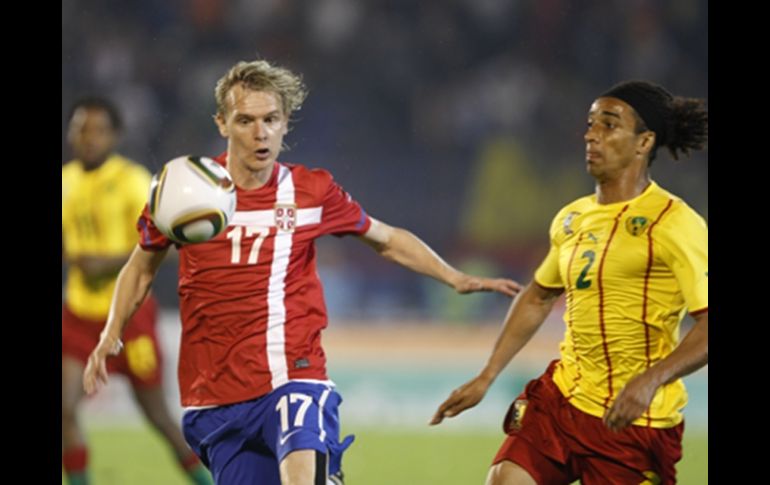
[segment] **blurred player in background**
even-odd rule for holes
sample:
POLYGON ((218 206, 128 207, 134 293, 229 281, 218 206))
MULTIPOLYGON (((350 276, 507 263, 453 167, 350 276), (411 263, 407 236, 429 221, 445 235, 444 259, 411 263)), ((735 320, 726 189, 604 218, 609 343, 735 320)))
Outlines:
MULTIPOLYGON (((114 152, 121 126, 121 119, 114 105, 103 98, 85 98, 76 103, 71 111, 68 136, 75 158, 62 167, 62 231, 63 259, 69 265, 62 314, 62 462, 70 484, 88 484, 88 453, 83 432, 77 419, 77 409, 83 395, 81 378, 90 352, 96 344, 106 322, 118 274, 139 239, 133 226, 147 199, 150 177, 146 169, 114 152)), ((149 421, 161 434, 172 448, 181 465, 194 483, 202 484, 211 483, 209 474, 185 442, 180 429, 171 417, 163 396, 161 357, 155 329, 157 308, 155 299, 149 294, 141 303, 126 329, 124 353, 107 361, 107 369, 126 375, 130 381, 136 401, 149 421)))
MULTIPOLYGON (((210 242, 180 246, 180 292, 182 325, 179 378, 182 403, 187 409, 183 421, 186 438, 220 484, 311 484, 342 483, 341 458, 353 437, 340 442, 338 408, 341 398, 326 373, 326 358, 321 345, 321 332, 328 324, 321 285, 316 270, 314 240, 326 234, 355 235, 387 259, 446 284, 460 293, 494 290, 513 297, 521 287, 511 280, 473 277, 453 269, 414 234, 373 219, 333 179, 328 171, 275 161, 281 151, 292 113, 299 109, 307 93, 298 75, 264 61, 237 63, 216 85, 217 111, 215 121, 222 136, 227 139, 227 151, 215 159, 228 169, 237 187, 237 208, 229 228, 210 242)), ((138 225, 142 238, 121 274, 107 327, 90 358, 83 382, 89 394, 106 381, 105 358, 118 350, 124 326, 145 295, 171 242, 156 229, 146 210, 138 225)))
POLYGON ((551 249, 530 283, 513 303, 487 364, 477 377, 455 390, 434 414, 432 425, 478 404, 497 376, 540 327, 559 296, 566 291, 565 337, 560 346, 561 356, 513 402, 503 423, 507 436, 490 469, 487 484, 568 484, 579 479, 585 484, 612 483, 675 483, 675 463, 681 458, 682 412, 688 398, 681 379, 708 363, 708 237, 706 223, 689 205, 651 181, 649 168, 659 147, 667 147, 673 158, 705 147, 708 134, 708 114, 703 100, 673 96, 662 87, 642 80, 620 83, 596 99, 590 108, 585 136, 587 169, 596 182, 595 193, 568 204, 555 216, 550 229, 551 249), (696 323, 679 344, 680 322, 687 311, 696 323))

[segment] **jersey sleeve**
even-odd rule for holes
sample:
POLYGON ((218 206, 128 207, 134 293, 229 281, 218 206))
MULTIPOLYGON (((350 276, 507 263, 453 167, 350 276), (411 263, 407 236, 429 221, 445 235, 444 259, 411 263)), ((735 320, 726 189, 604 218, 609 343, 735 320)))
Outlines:
POLYGON ((142 249, 149 251, 158 251, 163 250, 174 244, 170 239, 163 235, 153 222, 150 216, 148 205, 146 203, 137 222, 136 227, 139 233, 139 244, 142 249))
POLYGON ((674 274, 682 292, 688 310, 691 314, 701 312, 708 309, 708 230, 705 222, 694 210, 683 204, 674 209, 668 219, 662 224, 657 239, 661 247, 661 257, 674 274))
POLYGON ((535 272, 534 279, 537 284, 545 288, 554 289, 560 289, 564 288, 559 268, 559 231, 561 227, 561 221, 564 211, 562 210, 554 217, 549 231, 550 241, 549 251, 545 258, 535 272))
POLYGON ((322 198, 322 208, 321 233, 341 236, 347 234, 364 234, 369 228, 372 221, 357 201, 352 198, 341 186, 336 183, 328 172, 324 172, 324 176, 328 181, 322 198))

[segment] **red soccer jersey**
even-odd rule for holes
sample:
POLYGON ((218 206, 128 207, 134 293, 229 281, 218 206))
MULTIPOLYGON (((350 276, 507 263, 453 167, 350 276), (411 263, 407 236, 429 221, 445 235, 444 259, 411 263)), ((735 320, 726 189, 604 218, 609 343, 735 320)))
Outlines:
MULTIPOLYGON (((270 179, 264 186, 253 190, 237 190, 236 213, 226 230, 210 241, 179 246, 179 291, 182 328, 178 374, 182 405, 186 407, 220 405, 245 401, 260 396, 293 379, 327 379, 325 355, 321 346, 321 332, 327 325, 327 317, 321 284, 316 271, 314 239, 327 234, 364 234, 372 224, 364 210, 333 179, 328 171, 277 162, 270 179)), ((160 250, 172 244, 153 224, 146 206, 137 226, 141 235, 141 247, 146 250, 160 250)), ((215 160, 225 166, 224 154, 215 160)))

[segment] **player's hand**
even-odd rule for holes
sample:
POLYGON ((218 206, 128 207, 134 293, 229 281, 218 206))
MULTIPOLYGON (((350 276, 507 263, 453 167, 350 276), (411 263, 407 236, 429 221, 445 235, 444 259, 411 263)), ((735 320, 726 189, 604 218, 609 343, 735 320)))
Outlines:
POLYGON ((462 275, 454 284, 455 290, 461 294, 484 291, 488 292, 493 291, 501 293, 510 297, 514 297, 521 291, 522 287, 519 283, 510 279, 498 278, 488 278, 466 275, 462 275))
POLYGON ((654 396, 658 386, 650 377, 650 374, 644 373, 631 379, 621 391, 611 407, 605 414, 603 418, 604 424, 611 430, 616 432, 621 430, 632 424, 632 422, 641 416, 649 406, 654 396))
POLYGON ((103 335, 96 347, 89 356, 83 377, 83 384, 85 392, 89 395, 92 395, 108 382, 108 374, 106 366, 106 360, 108 356, 114 355, 118 355, 122 349, 123 345, 120 339, 111 338, 103 335))
POLYGON ((476 377, 453 391, 448 398, 439 406, 430 423, 432 425, 436 425, 442 422, 445 417, 453 417, 459 414, 465 410, 478 404, 483 398, 491 384, 490 380, 481 376, 476 377))

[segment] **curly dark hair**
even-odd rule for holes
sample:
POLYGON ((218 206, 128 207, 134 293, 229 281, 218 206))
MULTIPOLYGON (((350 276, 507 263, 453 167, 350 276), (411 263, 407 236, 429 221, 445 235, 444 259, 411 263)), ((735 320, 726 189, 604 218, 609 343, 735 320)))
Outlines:
POLYGON ((673 159, 678 161, 680 153, 689 156, 692 150, 702 150, 708 143, 708 112, 705 99, 675 96, 661 86, 648 81, 633 80, 619 83, 601 96, 604 97, 615 97, 624 101, 634 109, 637 125, 636 132, 653 131, 656 135, 656 141, 649 157, 649 165, 655 159, 659 145, 667 147, 673 159))

